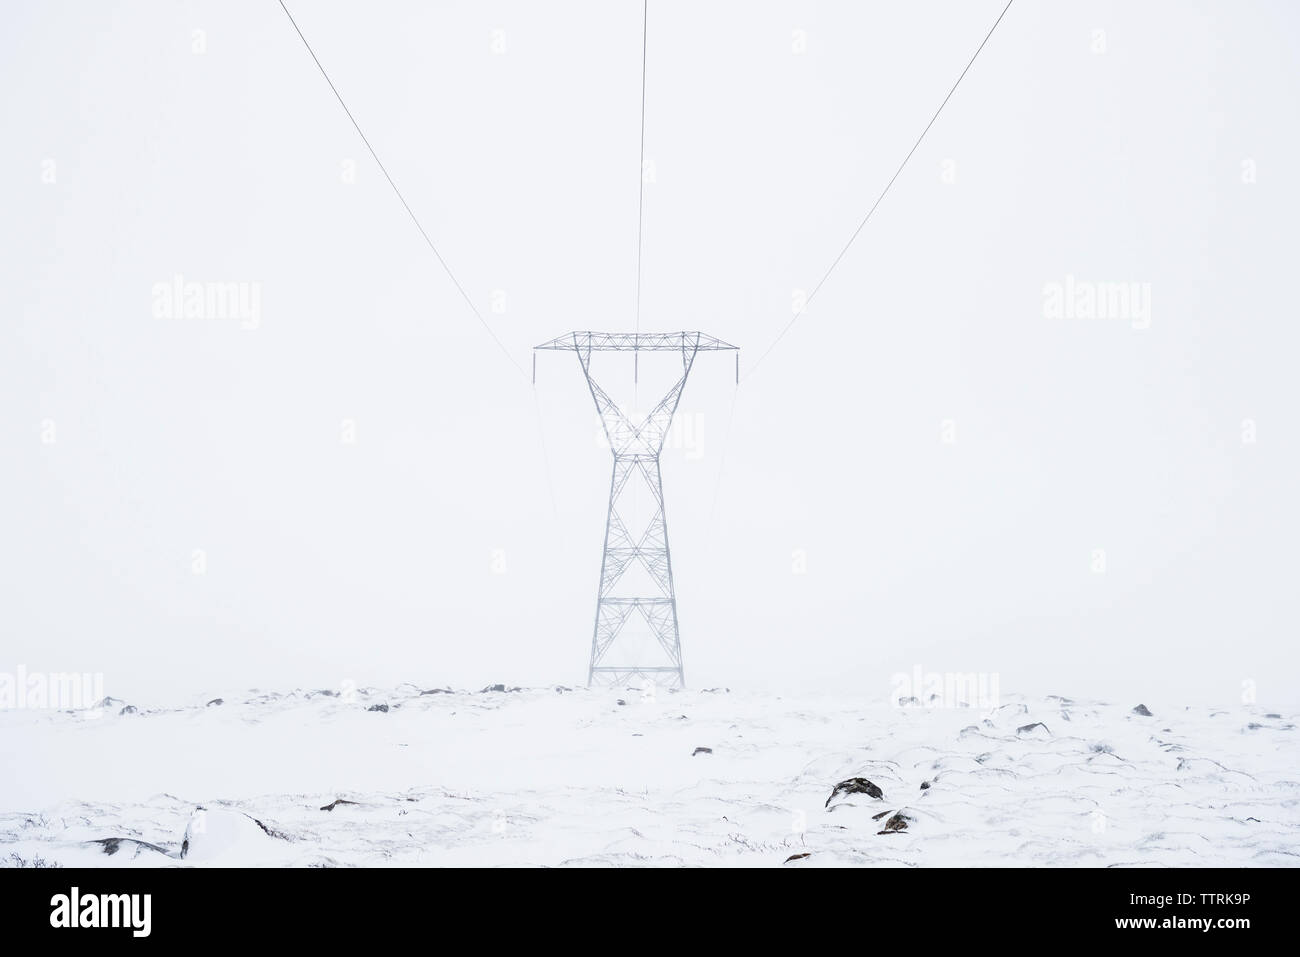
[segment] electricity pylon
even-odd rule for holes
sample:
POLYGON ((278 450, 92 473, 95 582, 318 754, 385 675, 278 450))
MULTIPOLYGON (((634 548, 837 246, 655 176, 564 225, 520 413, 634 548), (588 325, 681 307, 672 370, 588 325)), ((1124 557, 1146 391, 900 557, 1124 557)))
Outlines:
POLYGON ((588 679, 592 683, 622 684, 639 677, 670 688, 684 687, 684 673, 659 458, 674 414, 697 354, 702 351, 735 351, 739 348, 699 332, 653 333, 603 333, 577 331, 534 347, 538 350, 570 351, 577 355, 614 457, 588 679), (591 375, 592 352, 680 352, 683 366, 681 376, 639 425, 634 425, 591 375), (634 614, 643 621, 651 641, 629 641, 625 627, 634 614))

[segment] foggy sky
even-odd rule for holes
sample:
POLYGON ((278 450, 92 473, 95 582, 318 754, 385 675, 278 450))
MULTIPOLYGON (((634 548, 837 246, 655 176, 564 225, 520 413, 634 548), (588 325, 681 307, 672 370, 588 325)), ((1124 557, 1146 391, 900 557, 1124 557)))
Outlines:
MULTIPOLYGON (((1164 703, 1237 703, 1251 686, 1265 707, 1295 706, 1297 595, 1295 232, 1298 198, 1296 10, 1283 2, 1016 3, 863 233, 787 336, 754 366, 861 221, 1003 6, 1001 2, 649 3, 642 330, 699 329, 742 346, 739 389, 729 353, 697 360, 663 464, 687 684, 890 694, 890 675, 914 669, 998 674, 1002 690, 1164 703), (1050 298, 1101 283, 1134 284, 1128 315, 1062 314, 1050 298)), ((628 332, 635 325, 641 33, 640 3, 290 3, 290 9, 425 228, 510 357, 497 348, 430 253, 275 2, 83 2, 5 4, 0 35, 2 240, 0 668, 104 672, 109 694, 148 702, 251 686, 579 684, 586 676, 610 463, 575 356, 544 352, 532 387, 530 346, 577 328, 628 332), (241 283, 256 319, 158 317, 159 288, 176 282, 241 283)), ((630 402, 630 371, 613 368, 608 387, 630 402)))

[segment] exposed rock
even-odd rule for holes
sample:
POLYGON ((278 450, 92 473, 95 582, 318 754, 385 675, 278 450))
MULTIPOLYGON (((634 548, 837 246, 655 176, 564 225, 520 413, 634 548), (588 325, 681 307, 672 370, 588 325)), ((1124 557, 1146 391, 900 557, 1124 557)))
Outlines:
POLYGON ((1051 733, 1049 728, 1041 722, 1034 722, 1017 728, 1017 736, 1024 737, 1032 737, 1040 739, 1050 737, 1051 733))
POLYGON ((130 705, 126 705, 119 711, 119 715, 135 714, 138 713, 138 709, 134 706, 130 705))
POLYGON ((865 794, 870 797, 879 800, 883 799, 883 793, 881 789, 869 780, 861 777, 854 777, 840 782, 834 786, 832 793, 824 805, 828 807, 834 798, 842 794, 865 794))
POLYGON ((127 704, 123 700, 114 698, 110 696, 107 696, 92 705, 92 708, 107 709, 127 704))
POLYGON ((787 863, 808 858, 811 852, 804 852, 791 855, 785 859, 783 863, 787 863))
POLYGON ((155 844, 132 838, 112 837, 92 840, 87 843, 100 845, 104 853, 110 856, 114 855, 125 846, 134 847, 137 854, 143 849, 154 851, 171 857, 171 852, 155 844))
POLYGON ((886 820, 882 830, 877 832, 878 836, 900 832, 908 828, 908 821, 913 820, 901 810, 886 820))
POLYGON ((209 707, 220 706, 224 704, 224 699, 219 697, 211 700, 206 703, 205 707, 209 707))
POLYGON ((373 712, 388 713, 390 709, 388 704, 384 703, 370 705, 366 710, 369 712, 373 712))
POLYGON ((506 692, 506 686, 503 684, 493 684, 482 689, 480 693, 502 693, 506 692))
POLYGON ((346 799, 336 798, 333 802, 320 808, 323 811, 331 811, 339 805, 355 805, 359 802, 354 802, 346 799))
POLYGON ((626 700, 620 698, 616 700, 616 706, 626 706, 627 703, 626 700))
POLYGON ((692 756, 693 757, 700 754, 713 754, 712 748, 708 747, 700 746, 694 749, 692 756))
POLYGON ((1141 703, 1132 709, 1132 713, 1137 715, 1149 717, 1152 716, 1152 712, 1143 704, 1141 703))
POLYGON ((256 689, 252 689, 256 696, 245 699, 244 704, 254 706, 261 705, 287 698, 296 697, 296 692, 289 692, 287 695, 274 692, 262 693, 256 692, 256 689))
POLYGON ((421 696, 440 694, 453 694, 454 692, 449 688, 433 688, 435 689, 421 690, 419 695, 421 696))
POLYGON ((931 781, 927 780, 920 783, 920 790, 926 790, 930 789, 932 785, 931 781))
POLYGON ((898 698, 897 707, 919 706, 920 702, 919 698, 912 696, 898 698))

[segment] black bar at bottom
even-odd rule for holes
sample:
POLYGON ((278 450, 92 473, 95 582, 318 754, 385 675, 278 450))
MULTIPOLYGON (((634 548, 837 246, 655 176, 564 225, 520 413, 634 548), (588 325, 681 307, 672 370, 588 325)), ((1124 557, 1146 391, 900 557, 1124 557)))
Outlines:
POLYGON ((703 870, 627 869, 618 872, 501 870, 321 869, 14 869, 0 870, 0 923, 11 954, 23 943, 47 944, 75 936, 75 943, 203 943, 206 947, 286 944, 334 949, 345 942, 376 944, 414 938, 432 943, 456 932, 489 939, 511 931, 545 941, 552 932, 572 933, 579 912, 583 940, 626 939, 629 901, 644 901, 644 916, 660 927, 673 922, 736 940, 776 922, 814 948, 906 936, 923 954, 939 943, 1131 941, 1141 947, 1167 943, 1181 948, 1198 939, 1225 950, 1277 938, 1292 928, 1290 872, 1276 869, 811 869, 791 860, 778 877, 759 869, 729 870, 724 876, 703 870))

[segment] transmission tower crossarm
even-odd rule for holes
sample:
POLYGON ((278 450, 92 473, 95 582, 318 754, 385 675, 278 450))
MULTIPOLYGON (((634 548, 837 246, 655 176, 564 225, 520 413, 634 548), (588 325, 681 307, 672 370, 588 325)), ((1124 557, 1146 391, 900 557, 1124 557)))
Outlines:
POLYGON ((738 351, 739 347, 703 333, 687 331, 664 333, 618 333, 583 331, 576 331, 535 346, 534 350, 602 352, 641 352, 684 351, 689 348, 695 351, 738 351))

